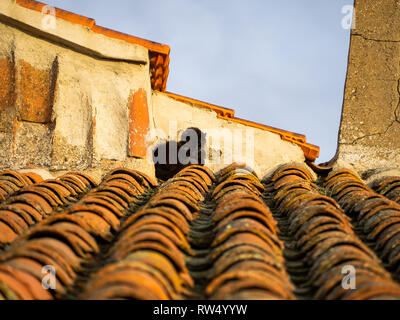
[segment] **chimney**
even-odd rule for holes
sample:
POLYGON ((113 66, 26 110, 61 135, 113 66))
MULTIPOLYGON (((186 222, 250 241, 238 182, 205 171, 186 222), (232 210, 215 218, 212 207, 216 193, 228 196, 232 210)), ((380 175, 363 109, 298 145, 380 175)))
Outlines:
POLYGON ((351 31, 351 37, 347 75, 336 159, 343 160, 351 164, 359 171, 373 170, 379 168, 398 168, 400 164, 400 2, 396 0, 355 0, 355 9, 354 13, 355 21, 354 27, 351 31))

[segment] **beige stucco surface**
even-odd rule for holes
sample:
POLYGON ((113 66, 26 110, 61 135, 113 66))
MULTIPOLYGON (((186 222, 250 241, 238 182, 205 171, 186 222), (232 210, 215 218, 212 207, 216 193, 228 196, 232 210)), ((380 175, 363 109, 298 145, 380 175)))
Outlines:
POLYGON ((296 145, 282 140, 279 135, 263 130, 254 128, 223 119, 219 119, 214 111, 207 109, 180 102, 161 93, 154 92, 152 97, 154 120, 155 128, 159 130, 155 132, 153 142, 154 147, 165 139, 170 140, 177 140, 185 129, 192 127, 197 127, 207 134, 207 138, 206 153, 207 151, 206 163, 210 168, 216 171, 228 165, 234 161, 247 163, 254 168, 259 175, 263 176, 278 165, 289 162, 304 162, 304 154, 300 147, 296 145), (224 137, 228 137, 226 145, 224 142, 224 137), (215 140, 219 141, 219 147, 215 140), (214 142, 211 137, 215 137, 214 142))
POLYGON ((338 158, 351 164, 360 171, 382 167, 389 168, 400 167, 400 79, 400 3, 395 0, 355 0, 355 27, 352 31, 346 84, 338 145, 338 158))
MULTIPOLYGON (((54 171, 67 170, 107 170, 113 167, 123 165, 140 169, 154 176, 154 168, 146 160, 127 157, 128 139, 128 103, 131 93, 142 87, 148 94, 148 105, 151 100, 151 89, 147 48, 140 47, 140 52, 146 52, 145 56, 138 57, 146 63, 140 63, 110 59, 101 59, 85 52, 79 52, 55 42, 34 36, 30 33, 3 22, 0 18, 0 59, 9 58, 15 60, 16 81, 15 85, 16 97, 15 105, 0 111, 0 168, 21 168, 32 166, 45 166, 54 171), (56 70, 56 82, 51 124, 31 124, 22 122, 19 116, 19 102, 21 98, 18 75, 22 63, 27 63, 37 70, 49 73, 53 66, 56 70), (45 141, 47 146, 43 147, 45 141)), ((79 40, 80 34, 76 32, 75 37, 79 40)))
MULTIPOLYGON (((75 50, 106 59, 121 60, 145 64, 148 58, 147 49, 139 45, 128 43, 118 39, 114 39, 91 31, 88 27, 61 19, 56 19, 54 24, 49 22, 49 17, 43 13, 31 10, 17 5, 14 0, 0 0, 0 21, 5 21, 9 24, 16 25, 24 30, 30 31, 67 46, 75 50)), ((50 13, 49 9, 44 11, 46 14, 50 13)))

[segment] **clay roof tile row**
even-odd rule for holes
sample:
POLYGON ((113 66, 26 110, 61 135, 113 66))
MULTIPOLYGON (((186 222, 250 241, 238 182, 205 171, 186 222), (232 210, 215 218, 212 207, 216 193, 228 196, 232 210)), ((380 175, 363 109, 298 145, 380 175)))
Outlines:
MULTIPOLYGON (((71 203, 75 201, 82 195, 95 185, 93 180, 86 175, 71 172, 56 179, 43 181, 32 184, 34 181, 29 184, 20 184, 20 189, 15 191, 4 201, 0 205, 0 248, 11 243, 27 231, 30 227, 63 209, 71 203)), ((4 177, 8 177, 12 174, 15 177, 23 177, 23 174, 19 174, 15 172, 5 171, 7 172, 0 174, 4 177)), ((41 181, 36 176, 36 181, 41 181)))
POLYGON ((400 179, 399 175, 394 177, 386 177, 382 179, 379 179, 373 182, 372 186, 375 191, 391 200, 400 204, 400 179))
POLYGON ((294 299, 294 288, 285 269, 284 260, 282 253, 283 245, 277 236, 278 228, 269 209, 261 200, 260 195, 264 188, 257 177, 247 168, 239 166, 231 166, 220 172, 218 183, 211 196, 216 202, 215 210, 212 215, 215 225, 214 229, 215 235, 211 248, 209 259, 212 266, 208 276, 209 282, 205 290, 206 296, 211 299, 250 299, 254 298, 261 299, 294 299))
MULTIPOLYGON (((373 183, 377 191, 381 191, 384 195, 379 194, 369 187, 353 172, 349 170, 338 170, 327 176, 325 184, 331 191, 333 196, 345 210, 346 213, 353 218, 359 230, 373 246, 381 259, 388 264, 389 270, 396 271, 400 270, 400 205, 384 196, 391 190, 396 188, 396 184, 398 180, 394 177, 388 178, 373 183)), ((395 193, 393 198, 396 199, 395 193)))
POLYGON ((137 211, 128 218, 123 225, 118 239, 110 250, 107 264, 92 276, 81 295, 82 299, 107 299, 114 298, 149 299, 165 300, 170 299, 180 299, 194 284, 185 261, 185 255, 193 255, 192 251, 186 237, 189 232, 191 221, 196 218, 199 210, 198 203, 203 200, 213 179, 212 173, 201 168, 188 167, 160 186, 152 197, 137 211))
MULTIPOLYGON (((50 299, 63 297, 74 284, 78 272, 84 268, 83 263, 99 253, 101 241, 107 242, 112 239, 112 232, 119 228, 121 218, 135 202, 146 189, 145 184, 140 191, 130 178, 106 179, 96 188, 93 179, 85 175, 77 173, 69 173, 58 179, 69 186, 73 191, 84 194, 81 200, 72 204, 68 209, 48 217, 21 237, 12 245, 0 254, 0 294, 3 298, 36 299, 50 299), (48 291, 42 284, 43 277, 42 268, 51 265, 56 271, 56 287, 48 291), (116 181, 120 185, 115 185, 116 181), (125 192, 129 188, 129 193, 125 192)), ((142 181, 148 178, 137 172, 121 169, 123 173, 132 178, 139 176, 142 181)), ((40 182, 36 187, 40 189, 40 182)), ((114 173, 112 171, 108 177, 114 173)))
POLYGON ((0 183, 10 178, 15 188, 1 204, 0 219, 2 246, 0 253, 0 298, 11 299, 190 299, 194 298, 209 299, 400 299, 400 287, 397 274, 400 267, 400 205, 386 197, 397 188, 398 179, 394 177, 374 181, 369 188, 356 173, 346 169, 333 171, 317 180, 305 164, 289 164, 280 167, 262 182, 253 170, 241 164, 232 164, 215 175, 205 166, 190 166, 183 169, 170 179, 159 185, 149 177, 137 171, 120 168, 110 171, 98 186, 88 175, 73 171, 56 179, 42 180, 37 176, 6 171, 0 174, 0 183), (56 288, 48 290, 42 286, 44 266, 53 266, 56 272, 56 288), (345 275, 342 270, 356 270, 356 287, 350 290, 342 285, 345 275))
MULTIPOLYGON (((348 217, 344 215, 343 210, 329 197, 320 194, 317 186, 312 183, 311 174, 302 166, 287 165, 277 170, 270 181, 275 191, 274 201, 278 212, 288 222, 288 232, 294 243, 300 259, 307 265, 306 281, 314 299, 367 299, 383 297, 400 298, 400 286, 391 279, 390 273, 380 266, 380 260, 356 235, 348 217), (356 288, 349 290, 342 286, 342 282, 344 278, 343 270, 349 266, 355 268, 357 276, 356 288)), ((333 174, 333 178, 340 179, 342 177, 333 174)), ((327 184, 331 183, 330 177, 327 177, 327 184)), ((339 190, 333 190, 334 194, 339 190)))
POLYGON ((35 183, 42 181, 41 177, 32 173, 28 174, 20 173, 16 171, 5 171, 0 174, 0 201, 4 201, 10 196, 14 194, 22 188, 35 183))

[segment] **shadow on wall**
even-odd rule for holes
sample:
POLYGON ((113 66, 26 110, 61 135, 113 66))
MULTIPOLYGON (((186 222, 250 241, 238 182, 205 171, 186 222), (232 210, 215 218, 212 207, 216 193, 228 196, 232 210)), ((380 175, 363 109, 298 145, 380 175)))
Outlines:
POLYGON ((182 134, 179 142, 171 140, 157 146, 155 148, 152 153, 153 162, 155 166, 156 176, 157 178, 165 181, 172 177, 182 169, 187 166, 195 164, 204 165, 205 153, 206 134, 197 128, 192 127, 186 129, 182 134))

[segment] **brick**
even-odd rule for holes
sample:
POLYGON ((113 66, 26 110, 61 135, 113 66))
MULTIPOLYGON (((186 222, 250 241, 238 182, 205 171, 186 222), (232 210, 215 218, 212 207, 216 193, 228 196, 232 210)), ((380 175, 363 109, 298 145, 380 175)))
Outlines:
POLYGON ((56 75, 56 66, 54 66, 48 70, 40 70, 35 68, 25 61, 21 60, 19 64, 18 85, 19 83, 19 107, 20 117, 22 121, 26 121, 40 123, 47 123, 51 121, 52 110, 53 105, 56 75))
POLYGON ((14 87, 15 89, 14 74, 14 63, 9 57, 1 59, 0 60, 0 112, 14 104, 15 100, 14 87))
POLYGON ((147 98, 146 91, 141 88, 134 93, 134 94, 130 96, 129 101, 129 156, 134 157, 138 157, 142 158, 146 157, 147 151, 147 147, 146 138, 149 131, 149 114, 147 102, 147 98))

